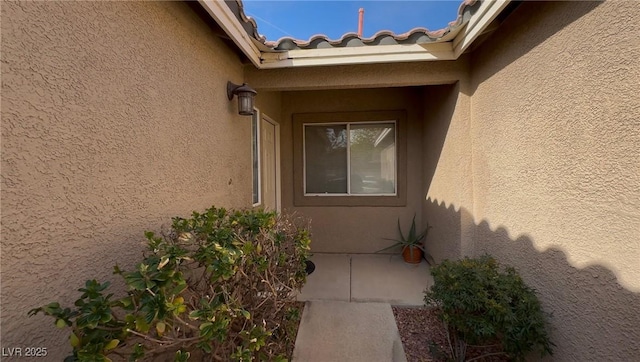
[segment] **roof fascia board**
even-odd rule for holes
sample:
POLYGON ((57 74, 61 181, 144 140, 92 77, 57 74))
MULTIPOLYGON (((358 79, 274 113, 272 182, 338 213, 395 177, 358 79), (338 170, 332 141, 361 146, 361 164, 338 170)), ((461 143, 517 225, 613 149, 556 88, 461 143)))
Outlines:
POLYGON ((484 31, 498 15, 512 0, 485 0, 481 4, 475 15, 470 18, 466 27, 453 41, 453 51, 456 59, 467 50, 467 49, 484 31))
POLYGON ((449 60, 454 60, 452 51, 446 54, 438 55, 432 53, 425 52, 421 53, 400 53, 378 54, 371 54, 359 56, 335 57, 318 57, 308 58, 286 59, 273 62, 266 62, 261 65, 260 69, 269 69, 284 68, 341 65, 363 64, 380 63, 388 63, 422 61, 449 60))
POLYGON ((372 47, 352 47, 328 49, 315 49, 295 50, 279 53, 262 53, 263 62, 259 68, 268 69, 290 67, 312 66, 350 64, 361 64, 387 62, 425 61, 444 60, 454 60, 454 53, 449 42, 440 43, 378 46, 372 47))
POLYGON ((261 61, 260 60, 260 50, 255 46, 235 15, 223 0, 198 0, 203 7, 215 20, 229 36, 240 49, 251 61, 256 67, 260 68, 261 61))
POLYGON ((263 59, 293 59, 319 57, 335 57, 356 56, 377 55, 382 54, 405 53, 424 53, 433 51, 436 52, 453 52, 450 43, 430 43, 428 44, 420 44, 395 45, 375 46, 349 47, 336 48, 316 49, 290 50, 286 52, 278 53, 267 53, 263 54, 263 59))

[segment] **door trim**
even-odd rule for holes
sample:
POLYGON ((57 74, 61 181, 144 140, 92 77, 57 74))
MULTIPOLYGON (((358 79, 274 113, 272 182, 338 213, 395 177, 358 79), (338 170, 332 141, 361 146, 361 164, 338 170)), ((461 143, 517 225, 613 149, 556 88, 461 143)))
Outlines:
POLYGON ((257 207, 261 206, 263 201, 262 196, 262 166, 261 121, 261 115, 260 110, 254 107, 254 114, 251 119, 251 172, 252 206, 257 207), (257 202, 253 202, 253 191, 256 191, 257 195, 257 202), (254 167, 255 157, 257 157, 257 172, 254 167), (257 185, 254 184, 254 180, 256 176, 255 173, 258 173, 257 181, 257 185), (256 151, 254 154, 254 140, 255 142, 256 151), (254 132, 254 120, 255 122, 255 135, 254 132), (255 186, 257 186, 257 190, 253 190, 255 186))
POLYGON ((275 142, 275 183, 275 200, 276 206, 275 210, 280 214, 282 206, 281 197, 281 167, 280 124, 262 112, 257 108, 254 107, 254 111, 256 112, 258 141, 258 170, 259 174, 258 181, 258 191, 259 203, 253 205, 253 207, 264 207, 264 197, 262 188, 264 184, 263 179, 263 154, 262 149, 263 145, 261 141, 262 135, 262 120, 274 126, 275 142))
POLYGON ((272 118, 263 113, 260 114, 261 119, 269 123, 274 126, 275 138, 275 168, 276 186, 275 184, 276 192, 276 210, 278 213, 281 212, 281 171, 280 138, 280 124, 272 119, 272 118))

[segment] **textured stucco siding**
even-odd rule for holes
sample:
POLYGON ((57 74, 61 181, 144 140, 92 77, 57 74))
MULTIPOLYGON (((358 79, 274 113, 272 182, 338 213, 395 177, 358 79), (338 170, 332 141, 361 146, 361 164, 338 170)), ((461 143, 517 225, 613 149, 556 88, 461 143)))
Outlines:
POLYGON ((460 255, 473 255, 472 238, 473 221, 461 206, 472 203, 470 132, 470 100, 468 82, 465 77, 455 84, 427 87, 424 97, 424 130, 422 148, 424 162, 422 179, 423 183, 423 223, 428 223, 433 226, 425 242, 426 251, 437 261, 445 259, 457 259, 460 255))
MULTIPOLYGON (((258 90, 259 94, 255 101, 255 107, 258 108, 262 115, 265 115, 274 121, 280 124, 281 118, 281 114, 282 96, 281 92, 274 92, 264 91, 258 90)), ((252 83, 248 85, 253 86, 252 83)))
POLYGON ((7 348, 34 346, 49 348, 48 360, 59 360, 71 350, 65 335, 54 327, 51 319, 40 316, 27 318, 27 310, 55 300, 71 305, 78 295, 76 290, 88 278, 118 281, 110 272, 116 263, 128 269, 141 258, 144 230, 157 230, 173 216, 184 216, 213 204, 230 207, 251 206, 250 122, 237 114, 237 104, 226 99, 226 81, 243 82, 243 69, 239 57, 216 36, 190 5, 183 3, 161 2, 2 2, 2 126, 2 202, 1 217, 2 237, 1 346, 7 348))
POLYGON ((456 61, 421 62, 403 63, 348 65, 261 70, 249 65, 245 66, 245 76, 247 82, 258 89, 265 90, 282 90, 286 91, 303 90, 317 90, 393 87, 432 85, 454 83, 467 75, 467 57, 463 56, 456 61))
POLYGON ((504 262, 516 266, 531 286, 537 289, 547 311, 553 313, 553 341, 557 344, 555 361, 637 361, 640 354, 640 168, 640 32, 640 5, 629 1, 601 2, 559 2, 523 3, 471 58, 472 85, 471 117, 473 204, 463 205, 476 221, 475 240, 477 253, 489 252, 504 262))
POLYGON ((283 92, 282 99, 282 158, 283 208, 309 217, 312 221, 313 234, 312 241, 312 250, 316 252, 351 253, 372 253, 394 243, 382 238, 397 238, 397 221, 399 217, 405 229, 415 213, 418 227, 421 227, 421 182, 420 178, 422 167, 421 147, 422 119, 421 88, 417 87, 402 88, 291 92, 283 92), (295 206, 292 193, 294 178, 293 150, 292 133, 292 115, 297 113, 376 111, 379 110, 405 110, 407 114, 408 138, 407 157, 407 205, 397 207, 363 206, 295 206))

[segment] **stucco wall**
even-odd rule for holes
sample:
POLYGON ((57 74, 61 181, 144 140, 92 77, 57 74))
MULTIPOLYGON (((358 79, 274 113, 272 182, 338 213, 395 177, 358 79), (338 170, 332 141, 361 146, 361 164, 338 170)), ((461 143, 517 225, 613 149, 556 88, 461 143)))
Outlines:
POLYGON ((422 192, 424 222, 433 226, 425 242, 426 250, 438 261, 445 259, 456 259, 462 255, 470 255, 474 253, 472 241, 473 234, 468 231, 473 229, 473 221, 468 212, 460 212, 462 206, 472 203, 470 132, 470 101, 468 81, 465 77, 455 84, 426 87, 424 98, 424 130, 422 142, 423 161, 422 192))
POLYGON ((467 76, 468 58, 464 54, 460 59, 453 61, 370 64, 292 68, 260 70, 251 65, 245 66, 245 76, 247 82, 258 89, 291 91, 296 90, 317 90, 394 87, 433 85, 454 83, 467 76))
POLYGON ((282 170, 283 208, 300 213, 311 218, 313 231, 312 250, 316 252, 353 253, 372 253, 393 243, 382 238, 397 238, 397 219, 400 218, 405 229, 416 212, 417 227, 421 227, 421 187, 422 159, 421 154, 422 116, 422 88, 402 88, 282 92, 282 170), (408 119, 407 200, 406 206, 399 207, 355 206, 315 206, 295 207, 293 197, 293 154, 292 115, 296 113, 375 111, 377 110, 406 110, 408 119))
MULTIPOLYGON (((255 99, 255 105, 259 110, 263 114, 267 116, 275 122, 280 123, 281 117, 281 113, 282 97, 281 92, 263 91, 260 89, 258 89, 258 94, 255 99)), ((248 85, 253 86, 252 83, 248 85)))
POLYGON ((58 331, 49 317, 27 317, 27 310, 55 300, 70 304, 78 297, 76 290, 88 278, 118 280, 110 274, 115 263, 129 269, 141 257, 144 230, 157 230, 173 216, 182 215, 216 204, 234 208, 251 205, 250 122, 237 114, 237 104, 226 99, 226 81, 243 82, 243 70, 239 59, 185 3, 157 2, 2 2, 2 146, 2 239, 1 344, 3 348, 34 346, 49 348, 48 360, 60 360, 70 349, 65 332, 58 331))
POLYGON ((555 359, 559 361, 632 361, 640 356, 640 194, 640 42, 640 7, 634 2, 612 1, 603 3, 585 2, 559 2, 523 3, 471 58, 473 95, 471 105, 473 205, 461 205, 473 213, 477 227, 475 240, 477 253, 488 252, 517 267, 530 285, 538 290, 546 311, 553 313, 553 340, 557 345, 555 359))

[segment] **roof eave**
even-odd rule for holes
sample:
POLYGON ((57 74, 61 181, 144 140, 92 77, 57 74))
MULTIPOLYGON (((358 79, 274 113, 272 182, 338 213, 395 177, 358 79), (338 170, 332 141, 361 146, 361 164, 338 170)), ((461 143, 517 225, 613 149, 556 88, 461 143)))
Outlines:
POLYGON ((276 51, 257 45, 257 41, 249 36, 242 26, 239 20, 223 1, 207 0, 198 0, 202 5, 258 69, 267 69, 356 64, 427 61, 456 60, 468 49, 478 37, 484 33, 501 11, 505 9, 512 0, 488 0, 482 1, 478 9, 465 25, 462 26, 452 40, 448 37, 435 42, 419 44, 366 46, 319 49, 309 49, 282 51, 276 51))
POLYGON ((210 0, 198 0, 201 5, 220 26, 229 36, 239 48, 250 60, 256 67, 260 68, 261 64, 261 52, 252 41, 250 36, 247 33, 236 16, 226 4, 224 1, 210 0))
POLYGON ((452 44, 453 49, 456 59, 466 51, 479 36, 483 34, 496 18, 509 4, 512 0, 487 0, 482 2, 478 10, 469 20, 464 30, 461 32, 453 39, 452 44))
POLYGON ((355 64, 383 63, 421 61, 455 60, 453 49, 450 42, 402 45, 394 45, 359 47, 351 47, 328 49, 315 49, 293 50, 277 53, 262 53, 262 65, 258 68, 265 69, 319 66, 355 64))

